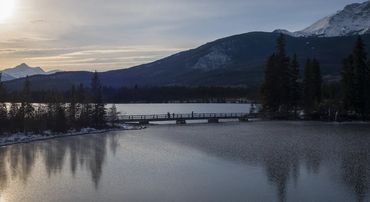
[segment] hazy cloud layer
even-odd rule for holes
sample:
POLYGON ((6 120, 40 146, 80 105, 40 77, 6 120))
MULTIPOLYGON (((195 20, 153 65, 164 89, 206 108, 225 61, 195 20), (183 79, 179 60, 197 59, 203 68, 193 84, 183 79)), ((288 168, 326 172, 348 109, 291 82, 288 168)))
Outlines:
POLYGON ((4 22, 0 22, 0 67, 5 68, 24 62, 47 69, 84 70, 103 70, 128 67, 152 61, 179 51, 194 47, 221 37, 252 31, 271 31, 278 28, 288 29, 293 31, 302 29, 317 20, 342 8, 354 0, 314 0, 308 1, 302 0, 179 0, 50 0, 17 0, 17 6, 14 17, 4 22))

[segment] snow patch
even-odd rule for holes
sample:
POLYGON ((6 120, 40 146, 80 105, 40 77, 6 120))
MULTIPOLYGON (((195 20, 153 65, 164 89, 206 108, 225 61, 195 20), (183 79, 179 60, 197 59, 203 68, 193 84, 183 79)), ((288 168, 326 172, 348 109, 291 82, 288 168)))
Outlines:
POLYGON ((209 71, 221 68, 223 68, 231 62, 232 60, 226 53, 224 49, 221 47, 212 47, 211 50, 211 52, 204 56, 198 59, 197 63, 192 67, 195 69, 197 69, 205 71, 209 71))
POLYGON ((57 134, 50 131, 46 131, 41 134, 25 133, 20 133, 10 134, 0 135, 0 147, 14 144, 27 143, 35 141, 37 141, 65 137, 82 135, 91 134, 95 134, 108 132, 112 131, 123 130, 138 130, 143 129, 146 127, 139 125, 120 124, 116 126, 118 128, 104 129, 84 128, 79 131, 71 130, 66 133, 57 134))

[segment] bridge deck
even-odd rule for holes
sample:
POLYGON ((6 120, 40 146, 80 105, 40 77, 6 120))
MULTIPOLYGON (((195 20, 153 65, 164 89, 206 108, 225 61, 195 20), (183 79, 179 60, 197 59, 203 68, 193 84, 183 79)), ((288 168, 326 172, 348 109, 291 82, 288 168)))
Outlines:
POLYGON ((257 116, 256 114, 242 113, 192 113, 188 114, 165 114, 143 115, 123 115, 119 117, 119 121, 124 123, 135 122, 142 122, 142 123, 166 121, 171 121, 192 120, 208 120, 215 119, 213 120, 226 119, 243 119, 243 120, 252 118, 256 118, 257 116))

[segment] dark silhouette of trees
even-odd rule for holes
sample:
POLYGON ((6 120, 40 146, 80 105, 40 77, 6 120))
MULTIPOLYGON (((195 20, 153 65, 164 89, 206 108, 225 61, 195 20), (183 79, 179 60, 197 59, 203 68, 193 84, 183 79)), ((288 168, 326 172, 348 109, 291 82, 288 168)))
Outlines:
POLYGON ((362 119, 366 119, 370 111, 370 69, 368 61, 367 54, 365 50, 365 46, 360 36, 359 36, 357 40, 354 48, 352 53, 349 57, 344 60, 343 65, 342 74, 343 96, 343 101, 345 110, 351 113, 352 112, 361 116, 362 119))
POLYGON ((2 74, 0 72, 0 133, 1 133, 7 129, 8 123, 8 119, 7 115, 8 113, 6 104, 4 103, 5 89, 3 86, 1 79, 2 78, 2 74))
POLYGON ((93 108, 92 116, 93 126, 100 128, 104 127, 106 123, 105 119, 106 114, 105 105, 103 102, 102 97, 102 87, 100 82, 99 77, 97 72, 95 72, 92 79, 91 84, 91 89, 93 108))
MULTIPOLYGON (((69 92, 69 102, 67 103, 64 93, 53 90, 45 92, 44 98, 48 101, 41 104, 32 103, 32 86, 27 76, 22 90, 12 102, 8 105, 1 100, 0 105, 0 134, 21 132, 26 134, 29 133, 44 133, 48 131, 55 133, 65 133, 69 131, 78 131, 85 127, 101 129, 107 127, 105 113, 106 109, 101 92, 102 88, 96 73, 92 79, 91 89, 85 89, 81 84, 77 89, 73 86, 69 92)), ((0 95, 4 92, 6 92, 0 81, 0 95)), ((116 109, 114 115, 117 115, 116 109)), ((115 118, 113 122, 117 121, 115 118)))
POLYGON ((26 132, 31 132, 32 122, 32 121, 34 118, 34 108, 32 104, 30 102, 31 88, 31 84, 28 78, 29 77, 27 77, 24 84, 23 90, 21 96, 21 105, 19 109, 18 114, 20 121, 23 126, 23 132, 28 133, 26 132))
POLYGON ((298 111, 304 112, 305 119, 338 120, 370 120, 370 61, 365 50, 365 45, 360 36, 358 37, 353 50, 351 54, 343 60, 343 65, 341 75, 341 81, 328 81, 324 82, 321 75, 320 62, 314 58, 312 59, 307 59, 304 70, 304 76, 301 84, 299 77, 299 65, 296 54, 291 60, 285 55, 284 42, 282 35, 277 38, 277 52, 268 58, 265 73, 265 80, 262 86, 262 102, 265 112, 274 112, 273 118, 279 117, 290 118, 291 113, 297 115, 298 111), (290 60, 290 64, 286 63, 290 60))
POLYGON ((117 109, 115 104, 113 104, 109 110, 108 113, 108 120, 112 127, 116 127, 116 125, 118 121, 119 117, 117 116, 119 116, 119 112, 117 112, 117 109))
POLYGON ((303 84, 303 105, 305 114, 308 115, 317 112, 318 106, 320 104, 321 100, 322 76, 321 78, 320 63, 315 59, 308 59, 306 63, 303 84))
POLYGON ((277 86, 278 80, 279 70, 276 66, 275 62, 276 58, 275 54, 274 54, 268 58, 265 73, 265 77, 264 82, 262 86, 262 100, 264 108, 265 111, 270 112, 275 112, 279 111, 280 103, 279 96, 280 98, 279 91, 280 93, 279 86, 278 84, 277 86))
POLYGON ((300 95, 299 74, 299 66, 296 55, 294 55, 292 60, 286 53, 285 46, 285 40, 282 34, 278 36, 276 43, 277 43, 276 52, 268 58, 265 71, 265 77, 264 82, 262 86, 262 103, 266 112, 278 113, 286 115, 293 111, 294 111, 296 115, 299 102, 300 95))
POLYGON ((6 90, 6 89, 3 84, 1 78, 2 80, 2 74, 0 71, 0 103, 1 103, 5 102, 7 93, 6 90))
POLYGON ((301 95, 301 88, 299 82, 300 77, 299 74, 299 64, 297 59, 297 55, 295 54, 293 57, 293 58, 290 65, 289 78, 289 103, 289 108, 293 109, 295 117, 297 117, 297 111, 299 107, 300 103, 301 95))
POLYGON ((68 117, 69 123, 71 127, 75 128, 77 127, 76 123, 77 121, 76 119, 78 110, 78 106, 77 101, 78 98, 75 86, 74 85, 71 87, 70 96, 70 102, 68 106, 68 117))

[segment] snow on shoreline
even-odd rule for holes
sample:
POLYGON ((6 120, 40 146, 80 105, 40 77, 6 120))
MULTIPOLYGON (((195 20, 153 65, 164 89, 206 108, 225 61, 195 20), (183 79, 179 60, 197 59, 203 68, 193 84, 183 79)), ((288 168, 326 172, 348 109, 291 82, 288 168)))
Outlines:
POLYGON ((27 134, 23 133, 18 133, 6 135, 1 135, 0 138, 0 147, 2 147, 16 144, 29 143, 31 142, 44 140, 60 138, 64 137, 68 137, 84 135, 93 134, 97 134, 114 131, 129 130, 136 130, 145 129, 145 126, 135 125, 122 124, 117 128, 103 129, 97 130, 99 129, 89 128, 84 128, 79 131, 70 131, 66 133, 58 134, 53 133, 49 131, 46 131, 42 134, 35 134, 31 133, 27 134))

